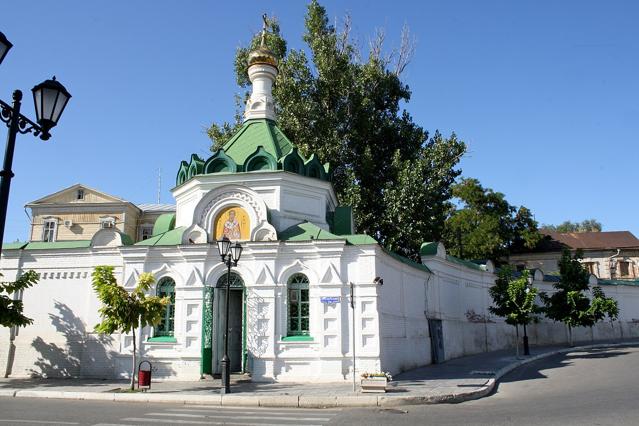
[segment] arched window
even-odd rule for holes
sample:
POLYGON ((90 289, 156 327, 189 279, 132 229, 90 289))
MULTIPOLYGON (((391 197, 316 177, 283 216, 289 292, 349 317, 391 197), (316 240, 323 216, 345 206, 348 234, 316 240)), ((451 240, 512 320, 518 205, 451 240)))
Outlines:
MULTIPOLYGON (((230 277, 230 288, 238 288, 242 289, 244 287, 244 283, 240 275, 234 272, 231 272, 230 277)), ((227 281, 228 279, 227 274, 223 274, 218 280, 216 284, 217 288, 225 289, 227 285, 227 281)))
POLYGON ((297 273, 290 277, 287 284, 288 298, 288 325, 287 336, 309 336, 309 281, 305 274, 297 273))
POLYGON ((175 284, 174 280, 168 277, 165 277, 160 280, 157 285, 157 296, 162 297, 167 297, 171 300, 166 307, 162 317, 162 321, 154 328, 154 337, 174 337, 174 325, 175 303, 175 284))

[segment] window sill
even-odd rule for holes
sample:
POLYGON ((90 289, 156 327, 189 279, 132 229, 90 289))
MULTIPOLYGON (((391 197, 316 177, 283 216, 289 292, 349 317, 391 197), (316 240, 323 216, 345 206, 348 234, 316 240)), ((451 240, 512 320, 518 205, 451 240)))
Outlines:
POLYGON ((306 336, 300 335, 302 336, 282 336, 280 341, 283 342, 313 342, 314 338, 311 336, 306 336))
POLYGON ((146 342, 153 343, 177 343, 177 339, 175 337, 167 336, 161 336, 157 337, 148 338, 146 342))

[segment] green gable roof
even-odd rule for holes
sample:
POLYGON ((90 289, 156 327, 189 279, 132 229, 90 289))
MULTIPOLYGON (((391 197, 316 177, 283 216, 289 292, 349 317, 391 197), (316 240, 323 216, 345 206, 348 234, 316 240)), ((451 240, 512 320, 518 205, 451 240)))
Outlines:
POLYGON ((152 236, 152 237, 145 240, 139 242, 134 245, 136 246, 167 246, 180 245, 182 242, 182 238, 185 231, 187 227, 179 227, 160 234, 152 236))
POLYGON ((287 154, 293 149, 293 145, 289 139, 285 136, 277 126, 275 122, 267 119, 253 119, 245 122, 241 129, 224 145, 224 152, 238 164, 244 164, 249 157, 261 146, 269 154, 278 160, 287 154))
POLYGON ((38 241, 30 242, 23 248, 26 250, 34 250, 57 249, 67 249, 82 248, 86 248, 90 247, 91 240, 75 240, 71 241, 60 241, 50 242, 38 241))

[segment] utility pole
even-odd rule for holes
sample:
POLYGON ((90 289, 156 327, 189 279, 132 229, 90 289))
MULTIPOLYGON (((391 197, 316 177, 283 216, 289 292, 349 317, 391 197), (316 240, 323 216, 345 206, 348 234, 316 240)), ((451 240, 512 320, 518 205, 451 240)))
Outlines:
POLYGON ((157 204, 160 204, 161 202, 161 168, 158 168, 158 174, 157 193, 157 204))

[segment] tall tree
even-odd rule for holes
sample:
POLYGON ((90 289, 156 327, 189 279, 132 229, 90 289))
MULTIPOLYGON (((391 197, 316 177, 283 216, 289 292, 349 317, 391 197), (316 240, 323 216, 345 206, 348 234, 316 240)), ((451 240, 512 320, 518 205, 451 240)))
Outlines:
POLYGON ((92 275, 94 289, 102 305, 99 310, 101 322, 94 327, 97 332, 103 334, 111 334, 115 332, 132 333, 133 341, 131 376, 130 387, 134 391, 137 349, 135 329, 149 325, 154 326, 161 322, 165 307, 170 302, 168 297, 149 296, 145 295, 156 281, 151 273, 141 273, 136 286, 132 292, 128 292, 125 288, 117 284, 112 266, 96 266, 92 275))
POLYGON ((550 225, 546 224, 542 225, 542 229, 552 231, 563 233, 576 232, 601 232, 603 227, 601 223, 595 219, 586 219, 581 222, 577 222, 565 221, 558 225, 550 225))
POLYGON ((504 266, 499 272, 494 285, 489 289, 489 293, 493 301, 493 305, 489 307, 489 312, 500 317, 505 318, 506 323, 515 327, 516 331, 517 340, 516 344, 517 356, 519 356, 519 325, 525 326, 538 319, 538 314, 541 313, 541 307, 536 304, 535 301, 538 291, 535 287, 529 286, 528 281, 530 271, 523 271, 519 276, 515 276, 513 269, 508 266, 504 266))
MULTIPOLYGON (((279 59, 279 73, 273 91, 278 113, 278 124, 305 156, 315 152, 322 160, 331 162, 332 179, 340 204, 353 205, 357 232, 371 234, 389 249, 417 259, 421 242, 441 239, 446 214, 450 210, 451 184, 460 173, 457 164, 467 148, 453 133, 448 139, 437 133, 431 138, 401 106, 410 101, 411 93, 408 86, 401 81, 401 73, 409 62, 413 48, 408 31, 403 32, 401 47, 391 55, 384 55, 382 32, 374 39, 366 56, 350 38, 350 19, 346 20, 341 31, 330 25, 326 10, 314 0, 308 5, 303 39, 308 48, 310 60, 304 50, 288 50, 276 19, 270 19, 270 29, 265 42, 279 59)), ((259 45, 259 37, 254 37, 249 45, 238 49, 235 61, 236 78, 240 87, 248 88, 247 54, 259 45)), ((221 147, 238 128, 239 121, 233 123, 213 124, 208 132, 213 142, 212 150, 221 147)))
POLYGON ((549 296, 545 294, 541 295, 545 305, 545 313, 547 317, 555 321, 564 323, 568 328, 570 345, 573 345, 572 329, 576 327, 591 327, 608 317, 611 321, 617 318, 619 311, 617 301, 610 297, 606 297, 602 289, 597 286, 590 289, 589 282, 590 274, 581 262, 582 254, 579 250, 573 257, 569 250, 564 250, 559 263, 560 281, 554 284, 556 292, 549 296), (587 295, 591 289, 591 298, 587 295))
POLYGON ((533 248, 542 238, 537 228, 537 223, 534 219, 530 210, 523 206, 516 207, 509 204, 502 193, 496 192, 489 188, 484 188, 477 179, 464 178, 453 186, 453 195, 459 202, 458 208, 453 211, 445 224, 444 241, 448 250, 454 255, 465 258, 474 259, 491 259, 496 260, 512 252, 533 248))
POLYGON ((26 289, 34 285, 38 282, 38 275, 34 270, 30 270, 19 276, 14 282, 0 282, 0 326, 6 327, 23 326, 29 325, 33 323, 33 319, 26 317, 23 313, 24 306, 20 297, 13 297, 19 295, 26 289))

